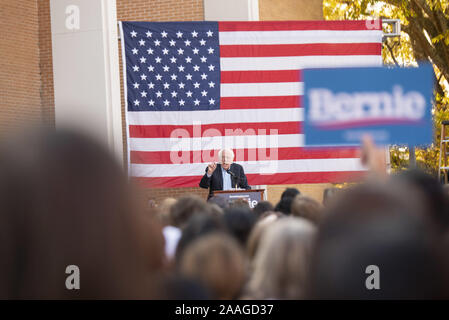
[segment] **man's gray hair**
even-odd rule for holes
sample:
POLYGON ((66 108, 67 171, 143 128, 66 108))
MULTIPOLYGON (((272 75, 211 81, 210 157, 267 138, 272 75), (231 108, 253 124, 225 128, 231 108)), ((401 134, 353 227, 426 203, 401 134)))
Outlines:
POLYGON ((225 155, 230 155, 228 156, 232 157, 232 161, 231 162, 233 161, 235 156, 233 151, 232 149, 224 148, 226 149, 221 149, 218 153, 218 158, 221 163, 222 159, 223 153, 225 153, 225 155))

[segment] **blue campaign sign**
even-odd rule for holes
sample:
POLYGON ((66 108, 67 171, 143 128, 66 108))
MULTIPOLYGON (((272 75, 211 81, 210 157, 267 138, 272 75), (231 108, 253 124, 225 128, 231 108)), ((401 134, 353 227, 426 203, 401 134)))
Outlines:
POLYGON ((433 92, 433 70, 431 65, 425 65, 418 68, 354 68, 332 69, 316 69, 303 71, 304 86, 304 124, 305 146, 348 146, 359 145, 363 135, 370 134, 377 144, 396 144, 423 145, 432 143, 432 124, 431 111, 433 92))

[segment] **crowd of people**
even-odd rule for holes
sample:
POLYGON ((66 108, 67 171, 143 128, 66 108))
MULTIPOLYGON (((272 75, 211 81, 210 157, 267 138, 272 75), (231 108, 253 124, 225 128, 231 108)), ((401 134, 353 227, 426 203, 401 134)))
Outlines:
POLYGON ((0 149, 0 252, 0 298, 15 299, 39 298, 48 299, 311 299, 428 299, 449 297, 448 260, 449 195, 436 179, 418 170, 409 170, 393 175, 386 174, 375 148, 369 141, 364 144, 362 160, 369 168, 365 181, 344 189, 331 188, 325 191, 322 201, 317 201, 295 189, 286 189, 277 203, 261 201, 252 210, 246 201, 227 202, 220 198, 203 199, 193 195, 166 199, 150 206, 143 200, 139 189, 129 181, 123 169, 101 145, 79 134, 71 132, 38 131, 8 139, 0 149), (68 275, 65 270, 71 264, 80 269, 80 289, 70 290, 65 286, 68 275), (377 280, 372 280, 372 266, 378 271, 377 280))

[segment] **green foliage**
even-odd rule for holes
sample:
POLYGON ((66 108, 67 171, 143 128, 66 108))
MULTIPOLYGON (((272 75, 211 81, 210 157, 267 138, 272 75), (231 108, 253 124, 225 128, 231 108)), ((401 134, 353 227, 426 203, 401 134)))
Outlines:
MULTIPOLYGON (((374 18, 401 19, 402 31, 400 39, 389 38, 384 41, 382 53, 384 64, 393 66, 404 67, 416 66, 422 62, 429 62, 433 64, 435 72, 435 98, 432 112, 434 120, 434 142, 431 146, 423 147, 416 147, 415 153, 417 166, 434 175, 438 175, 438 165, 441 130, 441 121, 449 119, 449 0, 323 0, 324 16, 326 20, 360 20, 374 18)), ((391 146, 390 151, 391 166, 394 171, 401 170, 409 166, 409 148, 402 146, 391 146)), ((388 32, 388 26, 384 31, 388 32)))

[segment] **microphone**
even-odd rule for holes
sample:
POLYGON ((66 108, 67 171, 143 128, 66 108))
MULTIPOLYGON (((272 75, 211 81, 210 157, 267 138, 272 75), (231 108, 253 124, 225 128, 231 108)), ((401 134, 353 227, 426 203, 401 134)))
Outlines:
POLYGON ((233 177, 235 177, 235 174, 231 171, 230 170, 231 169, 229 169, 225 171, 233 177))

